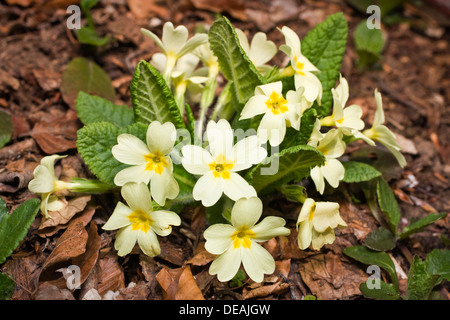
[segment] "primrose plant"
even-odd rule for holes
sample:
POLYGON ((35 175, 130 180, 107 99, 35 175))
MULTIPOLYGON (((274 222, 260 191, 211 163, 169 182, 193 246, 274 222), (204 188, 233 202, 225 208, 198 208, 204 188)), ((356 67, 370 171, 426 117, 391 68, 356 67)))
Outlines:
POLYGON ((120 106, 102 98, 80 92, 75 105, 84 126, 78 131, 77 148, 84 161, 98 180, 79 179, 63 183, 55 178, 53 164, 62 156, 55 155, 44 158, 29 186, 30 190, 41 195, 44 200, 42 210, 46 219, 63 206, 61 190, 89 192, 115 192, 120 189, 123 201, 117 202, 114 212, 104 226, 103 230, 118 230, 114 244, 120 257, 129 254, 137 243, 144 254, 154 257, 161 252, 157 237, 170 235, 173 226, 181 225, 181 210, 186 206, 204 206, 210 225, 204 232, 205 249, 216 256, 209 269, 221 281, 231 280, 242 267, 253 281, 262 282, 265 274, 274 273, 275 263, 270 253, 259 243, 280 236, 287 236, 291 233, 283 217, 267 216, 259 221, 263 213, 263 200, 272 194, 281 193, 289 200, 303 202, 296 225, 298 250, 320 250, 323 246, 335 242, 335 228, 346 228, 346 222, 340 217, 339 203, 313 200, 300 183, 312 179, 318 194, 323 195, 327 188, 336 189, 345 178, 347 169, 353 173, 353 182, 364 181, 365 175, 356 175, 358 162, 342 160, 348 143, 359 139, 370 145, 380 142, 392 152, 402 167, 406 164, 393 133, 385 126, 381 94, 376 90, 377 113, 372 127, 365 130, 361 106, 347 104, 350 86, 340 72, 348 31, 344 15, 339 12, 317 26, 301 41, 296 33, 286 25, 279 30, 285 39, 279 48, 260 31, 249 41, 243 31, 234 28, 227 18, 221 17, 213 23, 207 34, 201 33, 190 36, 186 27, 165 23, 160 36, 143 28, 142 33, 151 38, 160 49, 149 61, 138 62, 130 87, 132 107, 120 106), (275 54, 285 55, 286 66, 269 65, 275 54), (100 112, 104 121, 98 121, 100 112))

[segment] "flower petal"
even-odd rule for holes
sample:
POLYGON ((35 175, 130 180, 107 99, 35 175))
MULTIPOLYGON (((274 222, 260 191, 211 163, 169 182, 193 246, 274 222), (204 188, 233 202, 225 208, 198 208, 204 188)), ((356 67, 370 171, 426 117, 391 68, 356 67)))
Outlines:
POLYGON ((269 111, 266 104, 265 104, 268 99, 265 95, 255 95, 250 98, 245 105, 242 111, 241 112, 239 120, 252 118, 258 115, 266 112, 269 111))
POLYGON ((245 138, 236 143, 233 148, 231 160, 234 161, 234 165, 231 171, 239 171, 244 170, 250 168, 253 164, 257 164, 264 160, 267 156, 267 150, 260 146, 260 142, 257 135, 253 135, 245 138))
POLYGON ((274 272, 275 268, 275 262, 271 254, 265 249, 260 245, 253 241, 252 240, 251 248, 249 249, 242 248, 242 262, 245 270, 248 275, 253 281, 258 282, 262 282, 264 278, 264 274, 270 274, 274 272))
POLYGON ((263 117, 261 121, 257 130, 257 134, 260 138, 260 141, 266 141, 268 140, 271 146, 278 146, 283 140, 285 136, 286 130, 286 121, 283 115, 275 115, 271 112, 267 112, 263 117))
POLYGON ((123 186, 121 190, 122 197, 124 198, 130 208, 134 211, 141 210, 145 212, 152 212, 152 201, 151 197, 150 192, 146 184, 141 182, 142 183, 128 183, 123 186))
POLYGON ((67 157, 67 155, 62 156, 58 155, 50 155, 52 156, 47 156, 42 158, 40 164, 41 165, 47 168, 52 176, 55 177, 54 170, 54 164, 56 160, 61 159, 67 157))
POLYGON ((336 188, 339 186, 339 182, 344 178, 345 173, 345 169, 344 167, 340 161, 336 159, 327 159, 325 165, 321 167, 320 168, 321 171, 323 176, 327 181, 330 185, 331 187, 336 188))
POLYGON ((148 154, 149 152, 147 145, 141 140, 133 135, 129 134, 122 134, 117 137, 118 144, 112 147, 112 153, 115 158, 119 161, 126 164, 133 165, 138 165, 142 164, 146 162, 144 156, 148 154))
POLYGON ((232 245, 232 241, 231 237, 236 230, 236 228, 231 225, 227 224, 214 224, 209 227, 204 231, 203 235, 206 240, 205 249, 209 252, 217 255, 222 254, 226 250, 232 245))
POLYGON ((250 60, 258 67, 263 65, 269 61, 274 57, 277 52, 277 47, 272 41, 268 40, 266 34, 262 32, 258 32, 253 36, 250 47, 249 56, 250 60))
POLYGON ((164 54, 166 54, 166 50, 163 43, 162 42, 157 35, 150 31, 144 28, 141 28, 141 33, 150 38, 154 41, 155 41, 156 45, 162 50, 164 54))
POLYGON ((331 244, 334 242, 335 238, 335 233, 333 229, 329 228, 323 232, 319 233, 313 229, 312 234, 312 243, 311 245, 314 250, 319 250, 326 244, 331 244))
POLYGON ((161 252, 161 250, 159 242, 154 232, 150 230, 146 232, 139 230, 137 233, 137 241, 140 247, 144 254, 148 256, 153 257, 159 255, 161 252))
POLYGON ((154 232, 160 236, 166 236, 170 234, 172 230, 172 226, 178 226, 181 224, 181 220, 179 216, 175 212, 164 210, 152 211, 150 215, 153 222, 151 227, 154 232))
POLYGON ((196 34, 187 41, 183 46, 178 53, 179 57, 191 52, 201 45, 207 43, 208 41, 208 35, 199 33, 197 34, 196 34))
POLYGON ((116 235, 115 240, 115 249, 118 250, 118 255, 123 257, 131 252, 135 245, 137 240, 137 232, 133 231, 131 225, 126 227, 119 230, 116 235))
POLYGON ((176 129, 173 123, 169 122, 162 124, 157 121, 152 121, 149 126, 146 135, 146 140, 148 148, 151 153, 159 152, 164 155, 169 154, 173 148, 176 138, 176 129))
POLYGON ((325 182, 322 170, 321 171, 321 167, 317 166, 310 170, 310 176, 314 183, 317 191, 321 194, 323 194, 325 187, 325 182))
POLYGON ((151 194, 153 198, 160 206, 164 206, 167 198, 170 199, 175 199, 179 192, 179 187, 178 183, 170 172, 166 168, 161 175, 157 174, 154 174, 150 182, 151 194))
POLYGON ((199 178, 195 185, 193 189, 193 196, 195 200, 199 201, 201 200, 203 205, 207 207, 214 205, 219 199, 223 193, 223 180, 220 178, 215 178, 212 172, 207 172, 206 174, 199 178))
POLYGON ((309 72, 305 71, 303 75, 297 73, 294 75, 295 87, 297 88, 302 87, 305 89, 304 96, 308 101, 312 102, 316 100, 316 99, 321 100, 322 94, 322 85, 319 79, 313 74, 309 72))
POLYGON ((258 197, 254 196, 249 198, 242 198, 235 202, 231 212, 231 222, 234 227, 238 229, 242 227, 252 228, 258 221, 261 216, 263 208, 262 201, 258 197))
POLYGON ((213 275, 217 274, 218 280, 224 282, 231 280, 236 274, 241 264, 241 249, 234 250, 232 246, 222 254, 215 258, 211 265, 209 269, 209 274, 213 275))
POLYGON ((38 165, 33 172, 34 178, 29 182, 28 189, 34 193, 49 193, 54 191, 54 184, 55 178, 49 170, 48 168, 42 165, 38 165))
POLYGON ((186 27, 182 25, 180 25, 175 28, 172 22, 166 22, 163 27, 162 36, 162 42, 167 53, 174 52, 176 55, 185 44, 188 38, 188 31, 186 27))
POLYGON ((206 150, 198 146, 192 145, 187 145, 182 147, 181 152, 183 156, 182 159, 182 165, 189 173, 197 175, 202 175, 210 171, 208 164, 212 162, 213 160, 210 153, 206 150))
POLYGON ((286 222, 283 218, 279 217, 272 216, 268 216, 259 223, 252 228, 252 231, 256 234, 254 240, 257 241, 266 241, 278 236, 287 236, 290 234, 290 230, 284 227, 286 222))
POLYGON ((129 213, 130 215, 133 211, 133 210, 121 202, 119 201, 116 206, 112 214, 108 220, 103 226, 102 229, 107 230, 113 230, 120 229, 131 224, 130 220, 128 219, 129 213))
POLYGON ((209 149, 212 156, 214 159, 218 156, 224 156, 228 154, 232 149, 234 136, 233 135, 233 131, 228 121, 224 119, 220 119, 217 123, 213 121, 209 121, 206 129, 207 139, 209 143, 209 149))
POLYGON ((306 221, 301 222, 298 226, 298 236, 297 241, 298 245, 301 250, 304 250, 310 246, 312 238, 312 230, 313 226, 309 219, 304 220, 306 221))
POLYGON ((340 217, 339 210, 339 204, 334 202, 316 202, 316 210, 312 222, 316 231, 320 232, 324 232, 328 227, 333 229, 339 226, 346 226, 345 221, 340 217))
POLYGON ((241 176, 237 173, 233 172, 230 172, 230 179, 223 179, 223 192, 231 199, 235 201, 241 198, 247 198, 256 196, 256 192, 254 188, 241 176))
POLYGON ((122 170, 117 173, 114 179, 114 183, 118 186, 122 186, 127 183, 130 182, 140 183, 141 182, 148 184, 155 171, 145 170, 146 164, 143 164, 129 167, 122 170))

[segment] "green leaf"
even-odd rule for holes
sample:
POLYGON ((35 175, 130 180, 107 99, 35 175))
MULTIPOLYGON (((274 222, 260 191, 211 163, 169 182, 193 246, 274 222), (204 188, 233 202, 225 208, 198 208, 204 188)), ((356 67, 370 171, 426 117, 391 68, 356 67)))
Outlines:
POLYGON ((160 123, 171 122, 179 129, 186 129, 182 116, 171 91, 159 72, 147 62, 142 60, 138 64, 130 86, 131 98, 136 120, 148 124, 153 121, 159 121, 160 123))
POLYGON ((223 196, 217 201, 217 203, 212 206, 208 207, 205 208, 206 217, 208 221, 211 225, 214 224, 220 223, 224 224, 228 224, 229 223, 226 218, 231 211, 233 205, 233 201, 228 198, 229 197, 223 196))
POLYGON ((345 174, 343 180, 344 182, 351 183, 371 180, 377 177, 381 176, 381 173, 370 165, 360 162, 352 161, 342 162, 345 169, 345 174))
POLYGON ((343 13, 341 12, 328 16, 326 20, 318 25, 312 30, 308 34, 302 41, 302 54, 308 58, 321 72, 317 75, 322 84, 323 90, 322 102, 320 106, 316 103, 312 106, 317 110, 319 116, 327 116, 330 112, 332 101, 332 95, 331 90, 335 85, 336 81, 339 77, 342 62, 346 47, 348 32, 348 25, 343 13))
POLYGON ((104 70, 93 61, 82 57, 76 57, 67 66, 62 76, 61 91, 63 99, 66 103, 72 107, 75 107, 75 101, 80 91, 90 94, 97 95, 111 101, 115 101, 115 91, 110 78, 104 70))
POLYGON ((358 66, 362 67, 373 64, 378 61, 381 57, 381 53, 383 49, 384 45, 383 35, 381 30, 376 28, 368 29, 366 21, 363 21, 358 24, 353 34, 356 51, 359 57, 358 62, 358 66))
POLYGON ((279 189, 280 192, 285 196, 287 200, 293 202, 302 203, 306 200, 307 196, 307 192, 305 187, 299 185, 293 184, 291 185, 282 185, 279 189))
POLYGON ((233 82, 234 96, 240 106, 236 106, 238 113, 244 105, 250 97, 254 95, 254 91, 255 87, 263 83, 263 79, 253 64, 249 59, 241 47, 233 26, 226 17, 221 17, 214 22, 210 28, 209 33, 209 40, 211 48, 218 60, 219 65, 223 73, 228 80, 233 82))
POLYGON ((364 240, 364 245, 373 250, 378 251, 388 251, 393 249, 396 245, 396 239, 392 232, 387 229, 381 227, 368 234, 364 240))
POLYGON ((375 288, 369 289, 366 282, 362 283, 361 283, 360 287, 359 287, 361 291, 366 298, 378 300, 397 300, 401 299, 401 297, 393 284, 388 284, 383 281, 384 280, 379 279, 380 286, 379 288, 375 288))
POLYGON ((175 199, 171 200, 171 203, 182 204, 186 204, 191 203, 195 201, 193 198, 192 192, 196 181, 196 178, 185 170, 181 165, 175 165, 174 163, 173 170, 173 177, 178 181, 180 191, 178 195, 175 199))
POLYGON ((117 105, 110 101, 97 96, 88 94, 84 92, 80 92, 76 100, 76 110, 81 121, 86 125, 91 123, 107 121, 113 123, 119 127, 125 127, 132 124, 134 121, 134 116, 133 109, 122 105, 117 105))
POLYGON ((1 148, 10 141, 14 129, 12 119, 10 115, 2 111, 0 111, 0 148, 1 148))
POLYGON ((117 144, 117 138, 120 133, 130 133, 145 141, 145 136, 148 125, 140 123, 136 123, 123 129, 121 129, 112 123, 108 122, 90 123, 77 131, 77 148, 83 159, 93 174, 97 176, 100 181, 114 186, 114 178, 117 173, 129 166, 121 163, 113 157, 111 150, 113 146, 117 144))
MULTIPOLYGON (((36 198, 32 198, 23 203, 10 214, 2 212, 0 223, 0 264, 4 263, 7 257, 16 249, 19 244, 25 237, 39 210, 41 201, 36 198)), ((0 209, 5 210, 5 206, 3 204, 0 209)), ((1 198, 0 202, 4 202, 1 198)))
POLYGON ((7 275, 3 273, 0 273, 0 300, 10 300, 14 292, 15 288, 15 284, 13 280, 7 275))
POLYGON ((384 212, 387 219, 392 232, 397 236, 397 228, 401 215, 399 207, 394 194, 392 190, 388 184, 381 176, 378 180, 377 190, 378 202, 380 209, 384 212))
POLYGON ((434 249, 426 256, 426 270, 428 274, 441 276, 450 282, 450 250, 444 249, 434 249))
POLYGON ((100 37, 98 33, 93 29, 89 27, 83 27, 79 29, 78 29, 76 33, 78 39, 80 43, 90 45, 96 46, 98 47, 106 45, 109 42, 110 38, 106 36, 104 37, 100 37))
POLYGON ((314 126, 314 124, 317 118, 317 111, 312 108, 308 108, 303 114, 301 120, 300 129, 296 130, 291 127, 287 128, 286 134, 284 139, 280 146, 280 150, 293 146, 298 145, 305 145, 311 136, 314 126))
POLYGON ((397 290, 399 285, 394 263, 390 257, 386 252, 381 252, 373 251, 363 246, 354 246, 352 247, 347 247, 343 249, 343 253, 348 256, 358 261, 368 265, 377 265, 382 268, 388 272, 394 285, 397 290))
POLYGON ((305 145, 300 145, 285 149, 280 152, 273 155, 269 158, 268 164, 259 164, 246 174, 246 179, 251 182, 257 192, 261 194, 265 194, 271 192, 277 187, 290 182, 297 182, 308 176, 311 168, 324 163, 325 159, 322 153, 313 147, 305 145))
POLYGON ((422 261, 419 257, 415 256, 409 271, 408 278, 406 294, 406 300, 427 300, 434 287, 439 284, 440 280, 440 275, 434 275, 427 273, 427 266, 426 262, 422 261))
POLYGON ((404 239, 408 237, 412 234, 419 232, 429 225, 440 219, 447 217, 447 213, 443 213, 439 214, 435 213, 432 213, 421 219, 410 224, 403 229, 399 236, 400 239, 404 239))

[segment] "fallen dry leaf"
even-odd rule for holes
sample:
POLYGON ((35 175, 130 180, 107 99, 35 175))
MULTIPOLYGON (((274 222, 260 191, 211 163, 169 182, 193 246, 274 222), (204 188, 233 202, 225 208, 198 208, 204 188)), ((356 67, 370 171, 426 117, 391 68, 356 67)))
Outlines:
POLYGON ((118 256, 111 253, 98 260, 97 269, 97 273, 98 281, 97 290, 100 295, 103 296, 110 290, 115 291, 125 288, 125 277, 122 268, 118 262, 118 256))
POLYGON ((163 290, 164 298, 166 300, 204 300, 203 295, 198 287, 189 266, 185 266, 180 268, 174 269, 169 269, 165 267, 158 273, 156 277, 159 284, 163 290))
POLYGON ((76 148, 77 131, 81 126, 76 112, 72 110, 68 110, 64 115, 60 117, 43 120, 37 123, 33 128, 31 134, 41 149, 47 154, 53 154, 62 152, 76 148))
POLYGON ((74 220, 70 224, 67 229, 58 240, 54 249, 43 265, 39 279, 40 282, 51 281, 59 287, 65 287, 65 281, 60 272, 55 271, 60 268, 72 265, 71 259, 81 256, 81 255, 86 252, 86 246, 88 238, 88 233, 85 229, 84 223, 78 220, 74 220))
POLYGON ((72 293, 68 289, 60 288, 52 284, 48 283, 44 283, 40 285, 38 290, 36 294, 35 300, 75 300, 75 299, 72 293))
POLYGON ((244 287, 242 295, 244 300, 250 299, 266 297, 272 295, 278 295, 286 291, 290 286, 288 283, 284 283, 283 280, 276 281, 278 282, 272 284, 259 286, 253 289, 249 290, 248 290, 244 287))
POLYGON ((188 264, 191 264, 195 266, 203 266, 214 260, 215 256, 207 251, 204 246, 205 242, 200 242, 195 250, 192 258, 187 261, 188 264))
POLYGON ((119 295, 117 295, 116 300, 147 300, 147 298, 150 293, 150 291, 148 285, 145 281, 141 281, 137 283, 135 283, 131 282, 127 287, 119 290, 119 295))
MULTIPOLYGON (((56 211, 51 212, 51 219, 42 219, 41 224, 39 227, 38 232, 40 236, 47 237, 52 235, 59 230, 64 227, 77 213, 81 212, 85 209, 88 202, 89 202, 91 198, 92 197, 89 195, 77 197, 69 200, 63 209, 56 211)), ((95 210, 95 208, 90 207, 89 210, 95 210)))
POLYGON ((134 16, 139 19, 147 18, 152 17, 158 17, 165 20, 169 20, 171 12, 167 6, 160 5, 165 2, 157 0, 128 0, 127 2, 130 9, 134 16))
POLYGON ((329 252, 326 254, 319 254, 305 259, 303 263, 299 264, 299 271, 304 282, 309 288, 313 295, 323 300, 342 299, 347 299, 360 294, 359 285, 363 282, 367 280, 368 276, 360 269, 356 265, 343 261, 345 257, 329 252))
POLYGON ((246 5, 244 0, 190 0, 194 7, 198 9, 212 11, 217 13, 228 12, 231 16, 235 18, 243 21, 247 21, 246 5))

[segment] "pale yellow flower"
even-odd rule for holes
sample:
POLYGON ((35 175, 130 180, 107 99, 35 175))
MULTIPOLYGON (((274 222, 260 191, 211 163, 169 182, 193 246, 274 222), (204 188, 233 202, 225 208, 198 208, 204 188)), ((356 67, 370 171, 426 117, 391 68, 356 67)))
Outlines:
POLYGON ((112 215, 102 228, 105 230, 114 230, 119 229, 116 235, 115 246, 119 256, 124 256, 130 253, 137 242, 143 252, 147 255, 152 257, 160 254, 161 250, 157 236, 166 236, 170 234, 172 230, 172 226, 177 226, 181 224, 180 217, 175 213, 170 211, 162 210, 153 211, 151 195, 147 186, 145 183, 135 183, 131 182, 124 185, 120 191, 128 206, 119 201, 112 215))
POLYGON ((217 256, 211 265, 209 271, 212 275, 217 274, 218 279, 224 282, 233 278, 242 264, 249 277, 256 282, 261 282, 265 274, 270 274, 274 272, 275 268, 275 263, 273 258, 268 251, 261 246, 258 242, 266 241, 278 236, 286 236, 290 234, 290 230, 284 227, 285 223, 284 218, 271 216, 265 218, 259 223, 257 223, 261 216, 263 207, 261 200, 255 196, 247 199, 243 198, 237 201, 234 205, 231 212, 231 224, 215 224, 211 226, 203 233, 206 240, 205 247, 207 251, 217 256))

